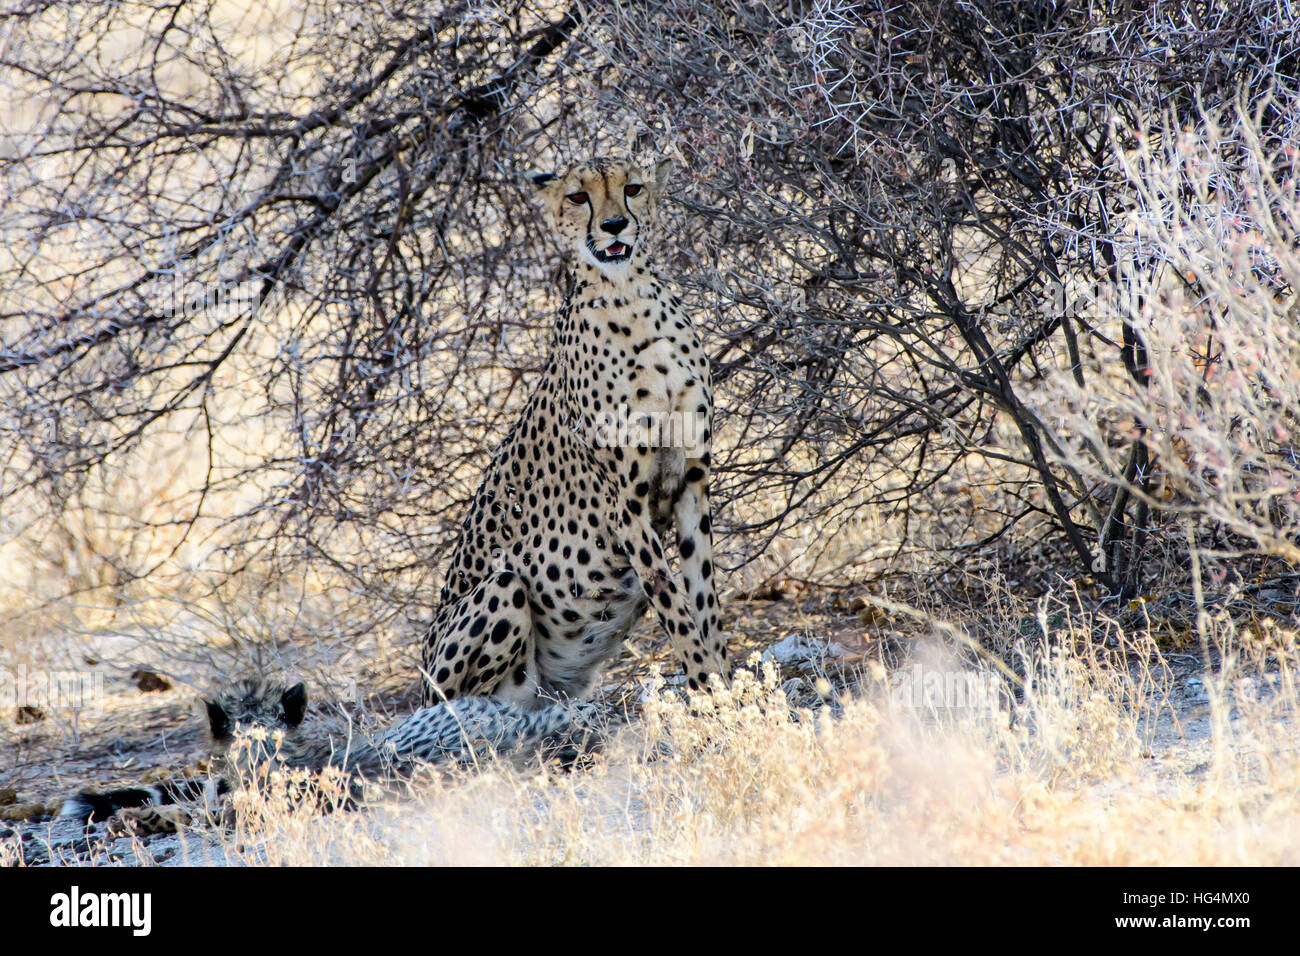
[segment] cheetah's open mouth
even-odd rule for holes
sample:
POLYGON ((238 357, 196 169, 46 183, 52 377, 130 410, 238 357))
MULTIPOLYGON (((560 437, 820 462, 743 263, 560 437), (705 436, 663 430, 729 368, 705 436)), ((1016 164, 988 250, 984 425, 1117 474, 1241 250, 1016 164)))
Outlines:
POLYGON ((595 249, 594 245, 589 245, 596 260, 603 262, 619 262, 628 259, 631 253, 631 246, 621 241, 611 242, 604 250, 595 249))

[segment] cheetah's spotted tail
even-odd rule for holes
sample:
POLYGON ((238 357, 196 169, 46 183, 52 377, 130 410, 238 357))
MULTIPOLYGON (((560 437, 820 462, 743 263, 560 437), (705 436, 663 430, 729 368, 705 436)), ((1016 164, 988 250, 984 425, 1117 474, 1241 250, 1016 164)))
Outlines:
POLYGON ((419 763, 441 766, 473 764, 491 754, 516 762, 535 759, 568 761, 595 748, 605 721, 594 703, 573 700, 559 701, 534 711, 526 711, 515 704, 492 697, 466 697, 427 707, 408 716, 385 731, 378 741, 332 759, 331 764, 365 775, 402 776, 419 763))

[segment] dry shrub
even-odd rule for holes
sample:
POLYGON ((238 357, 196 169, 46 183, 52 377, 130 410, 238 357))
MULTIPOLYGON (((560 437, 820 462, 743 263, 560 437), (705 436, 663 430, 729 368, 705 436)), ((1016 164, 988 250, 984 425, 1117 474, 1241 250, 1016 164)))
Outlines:
MULTIPOLYGON (((141 2, 25 5, 13 10, 0 60, 0 117, 12 132, 0 149, 0 316, 0 494, 29 490, 47 498, 101 466, 109 487, 152 433, 186 434, 202 464, 165 515, 142 510, 138 522, 163 531, 211 519, 239 570, 251 559, 277 566, 302 559, 353 589, 418 612, 490 451, 511 424, 538 371, 563 275, 518 174, 599 151, 675 157, 665 260, 706 332, 715 361, 719 414, 714 497, 723 567, 764 557, 754 576, 789 572, 834 582, 894 571, 901 556, 928 570, 954 549, 1048 541, 1053 566, 1087 574, 1098 549, 1097 492, 1058 452, 1062 435, 1026 404, 1041 374, 1093 349, 1107 374, 1122 364, 1115 337, 1075 323, 1050 301, 1057 283, 1104 279, 1122 245, 1121 213, 1140 196, 1111 155, 1112 127, 1124 145, 1149 132, 1161 105, 1192 121, 1197 107, 1295 89, 1294 25, 1275 0, 1088 8, 1047 2, 676 0, 654 4, 471 5, 405 0, 351 10, 325 0, 141 2)), ((204 574, 230 571, 208 553, 198 556, 204 574)))

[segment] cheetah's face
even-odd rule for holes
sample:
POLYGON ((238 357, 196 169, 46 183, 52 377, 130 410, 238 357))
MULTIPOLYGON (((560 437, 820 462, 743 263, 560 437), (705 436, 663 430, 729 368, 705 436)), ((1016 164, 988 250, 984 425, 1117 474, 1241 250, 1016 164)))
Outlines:
POLYGON ((282 763, 285 755, 282 746, 287 748, 291 739, 297 739, 297 730, 305 715, 308 698, 304 685, 299 683, 287 688, 278 682, 247 678, 227 687, 213 699, 203 700, 208 720, 210 741, 214 749, 228 749, 224 757, 226 771, 246 777, 258 766, 269 762, 282 763), (236 737, 241 733, 249 735, 239 742, 236 737))
POLYGON ((613 276, 624 276, 634 260, 642 257, 654 223, 656 204, 670 165, 668 161, 658 162, 648 173, 637 165, 623 160, 596 159, 576 165, 565 173, 538 175, 531 178, 542 195, 552 225, 564 246, 585 262, 613 276))
POLYGON ((275 682, 247 679, 227 687, 213 699, 203 701, 209 725, 209 733, 214 743, 226 745, 233 740, 236 733, 254 728, 261 728, 269 732, 293 730, 303 721, 307 705, 306 688, 301 682, 287 688, 275 682))

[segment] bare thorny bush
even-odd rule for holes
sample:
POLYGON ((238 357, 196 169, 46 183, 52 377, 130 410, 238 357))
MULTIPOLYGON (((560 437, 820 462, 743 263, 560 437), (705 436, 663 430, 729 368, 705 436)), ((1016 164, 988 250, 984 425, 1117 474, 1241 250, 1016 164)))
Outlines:
MULTIPOLYGON (((878 540, 858 545, 859 567, 906 566, 909 550, 926 566, 981 549, 1011 570, 1045 533, 1040 586, 1093 571, 1110 593, 1137 593, 1152 508, 1132 487, 1149 480, 1162 452, 1145 433, 1106 432, 1106 467, 1085 468, 1040 382, 1065 368, 1081 393, 1148 382, 1146 328, 1127 313, 1079 309, 1085 289, 1128 293, 1178 252, 1130 242, 1128 215, 1156 189, 1126 167, 1121 152, 1142 143, 1166 143, 1185 123, 1199 129, 1217 104, 1245 108, 1266 162, 1288 143, 1297 109, 1295 55, 1277 41, 1295 35, 1295 23, 1275 4, 1111 4, 1066 12, 1059 5, 974 3, 854 4, 829 1, 804 5, 668 3, 653 18, 627 6, 602 49, 620 68, 619 90, 629 108, 644 102, 701 183, 686 202, 702 235, 687 246, 711 251, 687 274, 719 303, 721 374, 743 415, 730 421, 747 453, 730 457, 721 481, 731 500, 767 511, 740 525, 748 535, 812 514, 833 533, 840 517, 873 505, 893 518, 878 540)), ((1289 304, 1294 289, 1273 270, 1274 291, 1289 304)), ((1111 420, 1103 401, 1093 406, 1095 426, 1111 420)))
POLYGON ((724 565, 842 585, 890 570, 1020 571, 1040 586, 1091 573, 1113 594, 1140 590, 1144 549, 1169 515, 1217 521, 1238 547, 1293 558, 1293 512, 1269 475, 1289 467, 1288 395, 1258 370, 1221 358, 1241 346, 1276 340, 1278 362, 1294 357, 1294 222, 1292 157, 1281 150, 1296 127, 1296 30, 1282 2, 1065 5, 1033 2, 875 2, 445 3, 404 0, 373 7, 323 2, 19 3, 2 13, 3 115, 0 392, 5 528, 30 540, 62 525, 98 480, 106 501, 161 448, 187 447, 191 467, 93 552, 113 572, 79 582, 128 601, 151 581, 171 590, 245 571, 269 578, 306 564, 319 586, 342 583, 360 597, 356 631, 394 613, 423 614, 462 506, 538 371, 564 272, 518 178, 600 150, 676 158, 662 261, 681 277, 712 348, 719 412, 716 490, 724 565), (1215 227, 1207 211, 1230 194, 1258 230, 1245 294, 1203 262, 1224 250, 1185 244, 1215 227), (1205 117, 1225 116, 1226 135, 1252 145, 1202 182, 1177 167, 1184 134, 1221 157, 1205 117), (1140 292, 1141 307, 1098 314, 1071 306, 1076 289, 1140 292), (1194 268, 1188 311, 1158 306, 1154 285, 1194 268), (1210 460, 1210 431, 1169 424, 1183 413, 1226 425, 1210 460), (1245 194, 1264 175, 1277 194, 1245 194), (1245 307, 1267 292, 1268 311, 1245 307))

